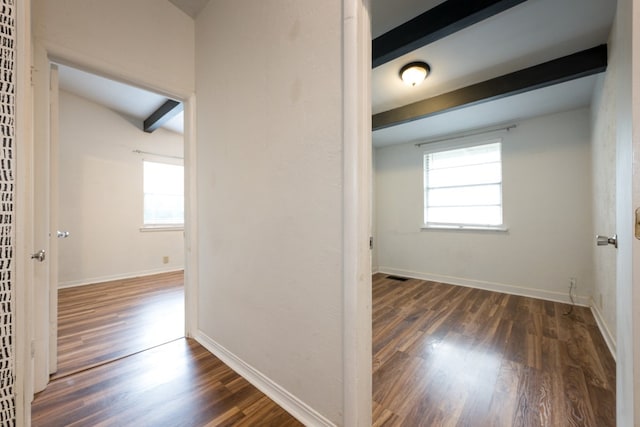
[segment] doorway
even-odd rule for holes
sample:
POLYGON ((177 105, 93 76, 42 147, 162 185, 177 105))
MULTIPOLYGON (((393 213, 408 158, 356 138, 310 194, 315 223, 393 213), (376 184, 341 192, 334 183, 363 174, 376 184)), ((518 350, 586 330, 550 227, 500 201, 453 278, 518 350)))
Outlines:
POLYGON ((51 154, 50 165, 51 241, 50 245, 51 297, 52 329, 50 351, 50 372, 55 379, 148 349, 182 337, 185 330, 184 289, 185 246, 184 241, 184 152, 183 119, 180 114, 151 132, 144 132, 144 119, 149 117, 168 100, 164 96, 61 64, 55 64, 52 71, 51 154), (165 165, 181 173, 179 185, 170 185, 181 189, 166 195, 154 189, 152 178, 145 173, 145 164, 165 165))

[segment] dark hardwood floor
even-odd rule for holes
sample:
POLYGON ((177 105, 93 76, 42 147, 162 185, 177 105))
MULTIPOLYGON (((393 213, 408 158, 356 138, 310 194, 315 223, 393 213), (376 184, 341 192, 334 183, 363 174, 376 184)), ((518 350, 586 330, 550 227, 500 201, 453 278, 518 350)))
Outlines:
POLYGON ((193 340, 184 339, 184 308, 183 273, 178 272, 65 289, 59 291, 59 369, 46 389, 35 397, 32 407, 32 425, 45 427, 70 426, 148 426, 153 427, 194 426, 297 426, 302 425, 272 401, 193 340))
POLYGON ((33 427, 100 426, 172 427, 227 426, 298 426, 302 425, 272 401, 193 340, 183 338, 104 365, 53 381, 46 390, 37 395, 32 405, 32 423, 33 427))
POLYGON ((615 426, 615 364, 588 308, 574 307, 571 314, 565 315, 570 305, 412 279, 404 282, 387 279, 386 275, 376 274, 373 281, 373 417, 375 426, 467 426, 472 427, 551 426, 600 427, 615 426))
POLYGON ((58 292, 58 369, 53 378, 64 376, 184 337, 184 273, 180 271, 63 289, 58 292))
MULTIPOLYGON (((615 364, 589 310, 576 306, 568 316, 569 305, 413 279, 401 283, 378 273, 373 279, 373 418, 375 426, 447 426, 478 427, 547 426, 602 427, 615 426, 615 364)), ((33 405, 33 426, 216 426, 220 425, 273 426, 301 425, 297 421, 193 340, 179 339, 151 349, 54 380, 45 391, 37 395, 33 405)), ((103 333, 97 322, 83 335, 86 342, 92 343, 92 333, 103 333)), ((105 334, 97 347, 111 348, 112 335, 105 334)))

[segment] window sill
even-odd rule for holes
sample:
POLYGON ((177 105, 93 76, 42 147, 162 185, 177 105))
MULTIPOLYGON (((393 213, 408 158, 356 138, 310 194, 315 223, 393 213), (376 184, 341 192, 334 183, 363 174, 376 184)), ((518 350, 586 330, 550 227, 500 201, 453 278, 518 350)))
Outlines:
POLYGON ((140 226, 140 231, 143 232, 152 232, 173 231, 184 231, 184 226, 182 225, 146 225, 141 227, 140 226))
POLYGON ((498 226, 485 226, 463 225, 456 225, 436 224, 431 225, 424 225, 420 228, 423 230, 436 230, 440 231, 442 230, 465 231, 476 231, 499 232, 508 232, 509 230, 506 226, 502 225, 498 226))

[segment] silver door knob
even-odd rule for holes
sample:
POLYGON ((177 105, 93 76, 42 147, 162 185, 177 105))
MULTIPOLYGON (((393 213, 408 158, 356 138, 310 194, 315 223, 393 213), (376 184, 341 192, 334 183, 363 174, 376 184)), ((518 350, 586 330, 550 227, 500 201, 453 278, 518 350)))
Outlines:
POLYGON ((597 242, 597 246, 601 246, 614 245, 615 248, 619 247, 618 246, 617 238, 617 234, 615 234, 611 237, 598 235, 596 236, 597 242))
POLYGON ((34 259, 40 262, 43 262, 45 259, 46 253, 45 255, 45 250, 41 250, 31 255, 31 259, 34 259))
POLYGON ((58 229, 57 233, 57 237, 60 238, 65 238, 69 237, 70 234, 69 231, 59 231, 58 229))

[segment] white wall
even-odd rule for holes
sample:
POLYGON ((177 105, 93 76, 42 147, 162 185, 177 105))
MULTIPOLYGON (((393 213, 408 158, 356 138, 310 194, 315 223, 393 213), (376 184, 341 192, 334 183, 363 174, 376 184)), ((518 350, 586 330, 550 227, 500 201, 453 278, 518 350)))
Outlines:
MULTIPOLYGON (((50 58, 167 95, 185 100, 185 117, 189 118, 194 106, 195 74, 194 68, 195 25, 193 20, 167 1, 147 0, 108 0, 33 0, 32 5, 32 61, 31 78, 33 89, 33 156, 24 160, 40 165, 33 171, 34 211, 34 235, 30 246, 49 250, 49 233, 58 228, 48 222, 49 197, 47 193, 49 181, 48 157, 49 145, 49 78, 50 58)), ((55 323, 55 298, 40 291, 35 293, 30 309, 33 316, 29 320, 34 329, 32 350, 34 349, 34 387, 36 391, 43 389, 49 378, 49 349, 56 344, 49 336, 50 324, 55 323)), ((46 260, 35 268, 33 289, 47 289, 51 270, 46 260)), ((196 281, 188 276, 185 280, 187 304, 196 296, 193 290, 196 281)), ((185 144, 189 154, 194 145, 189 120, 185 129, 185 144)), ((187 243, 187 272, 194 258, 187 243)), ((186 184, 189 188, 193 185, 188 179, 186 184)), ((29 150, 22 151, 29 156, 29 150)), ((189 229, 186 236, 191 237, 189 229)))
POLYGON ((175 96, 189 96, 193 91, 195 82, 194 67, 194 21, 168 1, 148 0, 54 0, 33 0, 33 32, 38 44, 42 44, 49 54, 112 77, 121 78, 144 87, 161 92, 169 92, 175 96))
POLYGON ((342 2, 338 0, 319 1, 267 1, 250 3, 212 0, 196 21, 196 66, 198 101, 198 183, 200 259, 199 337, 219 354, 223 348, 229 357, 273 386, 278 388, 329 422, 343 425, 343 352, 343 219, 342 24, 342 2))
MULTIPOLYGON (((599 76, 591 106, 592 117, 591 121, 592 133, 592 174, 593 198, 592 205, 594 222, 593 226, 594 234, 610 236, 616 234, 616 102, 615 86, 616 60, 611 49, 613 43, 609 43, 609 49, 610 57, 607 72, 599 76)), ((615 351, 616 323, 616 256, 617 252, 613 246, 601 247, 594 246, 594 281, 593 302, 594 311, 601 324, 604 335, 613 351, 615 351)))
MULTIPOLYGON (((376 149, 376 198, 378 257, 380 271, 545 298, 566 301, 571 276, 577 278, 577 295, 590 296, 593 288, 592 250, 593 246, 591 204, 590 116, 587 108, 520 121, 516 129, 501 134, 503 141, 503 213, 508 232, 441 230, 421 230, 423 211, 422 150, 409 143, 376 149)), ((581 302, 588 303, 588 299, 582 297, 581 302)))
MULTIPOLYGON (((372 273, 376 274, 379 270, 378 259, 378 246, 379 242, 377 240, 378 233, 377 232, 377 210, 374 208, 377 206, 376 201, 376 190, 378 186, 377 181, 377 175, 373 169, 372 172, 371 183, 372 187, 371 191, 372 215, 372 235, 374 238, 374 243, 371 255, 372 273)), ((372 150, 372 165, 376 165, 376 150, 372 150)))
POLYGON ((181 269, 184 265, 184 240, 182 231, 141 232, 143 209, 143 160, 167 162, 166 158, 136 154, 132 149, 174 156, 183 156, 183 136, 160 128, 151 134, 144 132, 129 119, 100 105, 61 90, 60 95, 59 146, 59 229, 71 232, 69 239, 59 239, 59 286, 68 286, 181 269), (163 264, 163 256, 169 256, 169 263, 163 264))

